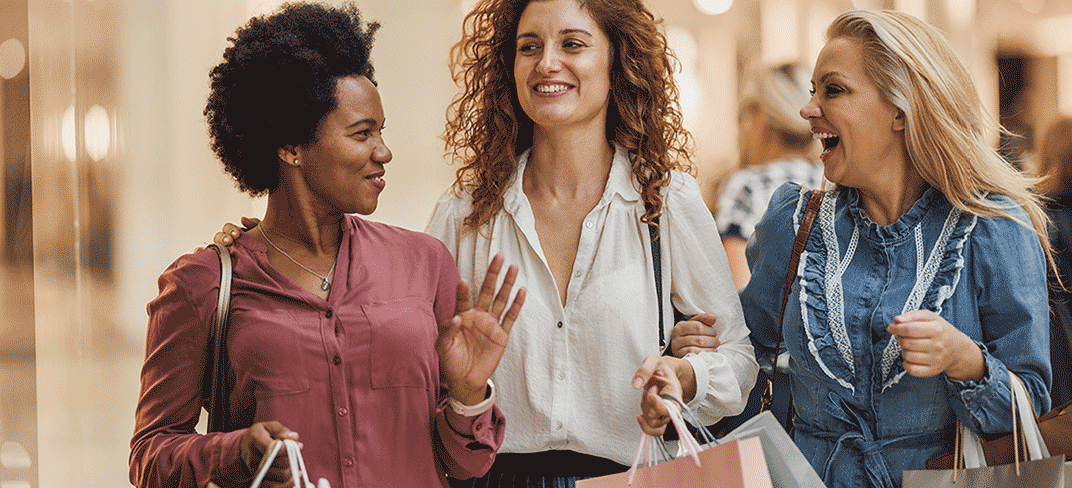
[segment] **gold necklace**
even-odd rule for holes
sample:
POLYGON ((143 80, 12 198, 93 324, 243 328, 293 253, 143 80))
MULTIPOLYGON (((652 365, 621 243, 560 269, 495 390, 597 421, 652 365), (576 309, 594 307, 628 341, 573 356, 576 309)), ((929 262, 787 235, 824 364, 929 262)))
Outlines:
POLYGON ((333 263, 333 264, 326 276, 322 276, 309 268, 301 264, 287 253, 275 245, 268 236, 266 229, 262 222, 260 226, 262 234, 267 242, 277 251, 282 254, 304 270, 316 276, 322 280, 321 289, 325 291, 329 291, 331 286, 329 279, 333 272, 337 263, 337 261, 333 263))

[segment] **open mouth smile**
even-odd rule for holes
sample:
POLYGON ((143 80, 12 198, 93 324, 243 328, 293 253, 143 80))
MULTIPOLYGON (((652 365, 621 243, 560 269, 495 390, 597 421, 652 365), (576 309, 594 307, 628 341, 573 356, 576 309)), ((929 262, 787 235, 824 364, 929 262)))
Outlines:
POLYGON ((840 136, 831 133, 819 132, 813 133, 813 138, 820 140, 823 146, 823 150, 819 157, 824 160, 828 155, 834 151, 840 142, 840 136))

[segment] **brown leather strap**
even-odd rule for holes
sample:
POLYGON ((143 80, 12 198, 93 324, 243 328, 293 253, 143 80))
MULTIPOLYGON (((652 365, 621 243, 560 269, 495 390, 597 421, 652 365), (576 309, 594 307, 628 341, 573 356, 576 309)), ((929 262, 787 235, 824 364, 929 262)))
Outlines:
MULTIPOLYGON (((789 263, 786 281, 783 290, 780 318, 784 318, 784 313, 792 284, 795 279, 799 264, 799 260, 817 215, 822 198, 824 192, 819 190, 811 190, 810 197, 803 219, 796 235, 791 257, 789 263)), ((782 336, 781 331, 779 334, 779 342, 781 342, 782 336)), ((779 325, 783 322, 780 320, 779 325)))
MULTIPOLYGON (((788 267, 786 280, 783 290, 782 300, 779 318, 779 327, 778 340, 776 344, 775 363, 773 371, 767 379, 767 384, 764 392, 761 397, 761 410, 769 410, 773 401, 773 379, 777 371, 777 357, 783 341, 782 323, 784 322, 784 314, 792 284, 796 277, 799 264, 799 260, 817 215, 824 192, 820 190, 811 190, 809 201, 795 239, 788 267)), ((792 422, 792 400, 790 400, 790 412, 787 424, 792 422)))

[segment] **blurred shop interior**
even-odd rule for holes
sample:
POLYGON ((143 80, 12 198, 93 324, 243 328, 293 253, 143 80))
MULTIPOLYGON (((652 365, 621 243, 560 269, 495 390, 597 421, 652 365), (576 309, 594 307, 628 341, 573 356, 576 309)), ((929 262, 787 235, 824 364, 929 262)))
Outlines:
MULTIPOLYGON (((210 151, 202 112, 208 90, 208 70, 220 60, 228 36, 251 16, 272 11, 281 1, 267 0, 0 0, 0 152, 3 156, 0 210, 0 451, 0 488, 94 486, 127 486, 127 459, 144 344, 147 302, 157 295, 156 278, 175 258, 209 242, 224 222, 260 215, 266 203, 238 192, 210 151)), ((750 67, 794 61, 810 66, 822 46, 825 27, 838 13, 855 8, 890 8, 911 12, 944 30, 971 66, 979 90, 990 109, 1017 137, 995 140, 1015 163, 1029 167, 1037 136, 1057 116, 1072 113, 1072 0, 647 0, 661 19, 681 67, 677 76, 686 123, 695 138, 696 174, 711 203, 715 179, 736 161, 739 81, 750 67)), ((456 92, 447 64, 450 47, 460 34, 463 15, 475 0, 358 0, 365 17, 383 23, 372 54, 389 124, 387 140, 394 154, 378 211, 370 218, 417 230, 423 229, 437 197, 452 183, 455 168, 446 161, 441 136, 448 104, 456 92)))

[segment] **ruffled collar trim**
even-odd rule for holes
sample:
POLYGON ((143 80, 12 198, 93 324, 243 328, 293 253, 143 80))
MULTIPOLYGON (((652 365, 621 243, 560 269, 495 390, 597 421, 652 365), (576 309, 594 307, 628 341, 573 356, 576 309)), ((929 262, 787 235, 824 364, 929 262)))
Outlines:
POLYGON ((930 212, 947 201, 940 190, 929 185, 922 195, 906 213, 899 217, 897 221, 885 226, 880 225, 871 220, 862 209, 860 194, 856 188, 846 188, 846 200, 849 212, 860 231, 862 237, 883 241, 894 241, 910 237, 915 226, 930 212))

